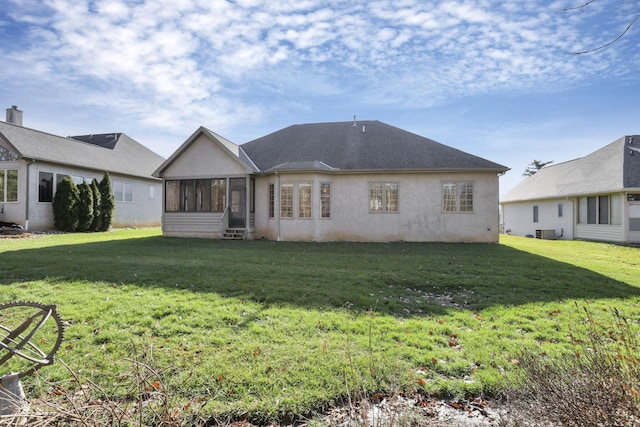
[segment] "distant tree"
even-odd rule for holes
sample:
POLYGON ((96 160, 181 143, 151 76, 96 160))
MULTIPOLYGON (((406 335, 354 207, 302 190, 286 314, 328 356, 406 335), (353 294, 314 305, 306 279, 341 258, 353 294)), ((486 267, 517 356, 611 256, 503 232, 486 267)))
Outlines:
POLYGON ((93 222, 94 212, 94 200, 92 187, 84 180, 78 187, 79 195, 78 218, 78 222, 77 231, 84 232, 91 231, 91 226, 93 222))
MULTIPOLYGON (((631 17, 627 26, 627 27, 611 40, 598 46, 580 51, 574 51, 570 53, 578 55, 590 53, 607 47, 615 43, 623 37, 640 19, 640 7, 629 6, 633 2, 628 0, 621 1, 621 5, 627 7, 626 13, 631 17)), ((573 7, 565 8, 564 11, 582 11, 594 3, 595 3, 599 0, 589 0, 573 7)))
POLYGON ((78 212, 80 201, 80 197, 78 188, 70 177, 65 177, 58 185, 52 204, 55 228, 61 231, 71 232, 76 231, 78 224, 78 212))
POLYGON ((523 173, 522 176, 531 176, 533 175, 545 166, 549 164, 553 163, 553 161, 547 161, 545 162, 537 160, 534 159, 527 167, 523 173))
POLYGON ((110 180, 108 172, 105 172, 103 177, 99 184, 101 196, 101 223, 100 231, 108 231, 112 224, 115 208, 115 203, 110 180))
POLYGON ((96 178, 93 178, 91 185, 93 196, 93 220, 91 226, 91 231, 97 232, 101 231, 102 223, 102 213, 101 209, 102 199, 99 184, 96 178))

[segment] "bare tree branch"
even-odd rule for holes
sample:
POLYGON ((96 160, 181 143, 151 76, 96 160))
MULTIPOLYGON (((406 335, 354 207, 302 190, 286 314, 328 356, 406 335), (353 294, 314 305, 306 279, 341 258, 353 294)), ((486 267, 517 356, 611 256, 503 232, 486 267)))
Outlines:
MULTIPOLYGON (((606 43, 595 48, 590 49, 581 51, 574 51, 570 53, 577 55, 589 53, 602 49, 616 42, 624 36, 630 29, 640 18, 640 13, 634 17, 634 18, 629 24, 624 31, 620 34, 614 39, 606 43)), ((592 0, 590 1, 596 1, 592 0)))
POLYGON ((578 10, 582 10, 587 6, 592 3, 596 1, 597 0, 591 0, 579 6, 567 8, 564 9, 564 11, 578 10))
MULTIPOLYGON (((626 28, 616 37, 610 41, 606 43, 600 45, 594 48, 587 49, 579 51, 572 51, 569 53, 576 55, 591 53, 605 48, 615 43, 623 37, 637 22, 640 18, 640 13, 636 13, 632 14, 635 15, 626 28)), ((596 2, 598 0, 589 0, 577 6, 564 8, 563 11, 567 12, 574 11, 583 11, 590 5, 596 2)), ((623 4, 628 4, 632 2, 625 0, 623 4)))

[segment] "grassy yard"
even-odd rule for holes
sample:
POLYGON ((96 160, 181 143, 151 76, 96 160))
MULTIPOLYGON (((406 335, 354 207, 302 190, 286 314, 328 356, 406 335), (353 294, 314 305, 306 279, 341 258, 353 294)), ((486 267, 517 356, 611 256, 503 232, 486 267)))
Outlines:
MULTIPOLYGON (((218 417, 244 416, 262 422, 309 415, 354 394, 419 390, 440 395, 493 395, 502 388, 505 375, 517 368, 516 357, 525 346, 553 357, 572 351, 569 335, 586 319, 580 305, 605 318, 613 306, 636 323, 640 317, 640 249, 599 243, 537 240, 502 235, 500 244, 336 243, 301 243, 258 241, 218 241, 161 237, 158 228, 91 234, 59 234, 27 239, 0 239, 0 301, 27 300, 57 304, 61 316, 69 323, 59 358, 82 378, 92 379, 110 394, 124 393, 118 385, 123 374, 132 371, 132 358, 147 357, 162 373, 162 384, 177 401, 204 401, 203 413, 218 417)), ((76 386, 60 362, 22 380, 30 396, 50 392, 51 384, 72 389, 76 386)))

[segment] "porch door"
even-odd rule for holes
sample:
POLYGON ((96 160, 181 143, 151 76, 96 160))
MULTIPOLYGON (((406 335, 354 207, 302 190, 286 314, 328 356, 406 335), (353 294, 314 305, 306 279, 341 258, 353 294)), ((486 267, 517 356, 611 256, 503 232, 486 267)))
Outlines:
POLYGON ((232 178, 230 181, 230 194, 229 227, 232 228, 246 228, 246 178, 232 178))

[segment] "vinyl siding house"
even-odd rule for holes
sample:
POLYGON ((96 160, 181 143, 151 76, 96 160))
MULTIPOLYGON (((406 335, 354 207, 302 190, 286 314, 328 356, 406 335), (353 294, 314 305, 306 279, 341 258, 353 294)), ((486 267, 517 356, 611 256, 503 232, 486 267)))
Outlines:
POLYGON ((451 241, 497 242, 498 238, 498 176, 509 169, 503 166, 378 121, 359 121, 294 125, 238 146, 204 127, 196 130, 153 174, 164 182, 163 235, 168 236, 183 236, 301 241, 451 241))
POLYGON ((504 196, 501 201, 502 217, 502 226, 505 232, 516 235, 546 238, 595 240, 625 243, 640 243, 640 135, 623 137, 584 157, 543 168, 532 176, 526 178, 504 196))
POLYGON ((94 177, 100 182, 105 171, 109 173, 115 200, 114 227, 147 226, 160 226, 162 210, 162 181, 150 175, 165 159, 122 133, 62 137, 31 129, 22 126, 22 112, 15 107, 7 110, 7 122, 0 122, 0 221, 16 223, 29 230, 50 230, 54 228, 53 221, 52 201, 59 182, 66 176, 71 176, 78 185, 83 180, 90 182, 94 177))

